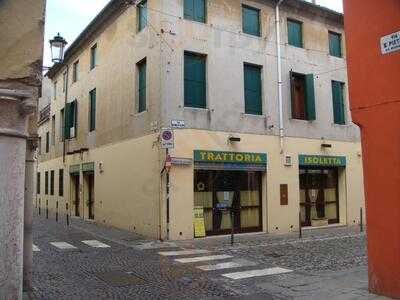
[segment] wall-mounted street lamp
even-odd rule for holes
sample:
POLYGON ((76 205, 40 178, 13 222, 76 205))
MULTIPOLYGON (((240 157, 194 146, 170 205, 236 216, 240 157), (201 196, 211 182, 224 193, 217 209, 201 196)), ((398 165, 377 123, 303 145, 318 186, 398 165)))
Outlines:
POLYGON ((67 45, 67 41, 58 33, 53 39, 49 41, 50 43, 51 52, 52 62, 55 63, 59 63, 63 61, 63 59, 65 47, 67 45))
POLYGON ((239 142, 241 141, 241 138, 239 137, 233 136, 229 136, 228 138, 228 142, 230 143, 239 142))

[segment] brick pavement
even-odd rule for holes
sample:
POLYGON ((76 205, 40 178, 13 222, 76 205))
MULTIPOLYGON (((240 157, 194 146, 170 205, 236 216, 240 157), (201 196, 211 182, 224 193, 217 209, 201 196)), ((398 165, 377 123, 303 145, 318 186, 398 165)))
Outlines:
POLYGON ((263 234, 238 236, 232 248, 229 243, 229 237, 223 237, 165 243, 150 240, 132 233, 72 218, 70 227, 66 227, 63 219, 56 223, 54 218, 47 220, 42 216, 35 216, 34 225, 34 243, 40 251, 34 252, 34 299, 231 299, 385 299, 368 294, 364 233, 360 234, 358 228, 338 228, 305 232, 303 239, 299 240, 296 233, 285 235, 271 235, 263 234), (223 276, 228 273, 241 272, 240 276, 250 276, 247 272, 256 270, 278 270, 275 275, 245 278, 236 280, 223 276), (206 251, 207 253, 178 256, 162 256, 159 252, 179 251, 183 249, 192 249, 206 251), (75 247, 69 250, 56 248, 50 242, 65 242, 75 247), (184 263, 179 258, 194 258, 201 257, 207 261, 184 263), (96 248, 99 242, 110 247, 104 248, 96 248), (279 273, 280 269, 292 271, 287 273, 279 273))

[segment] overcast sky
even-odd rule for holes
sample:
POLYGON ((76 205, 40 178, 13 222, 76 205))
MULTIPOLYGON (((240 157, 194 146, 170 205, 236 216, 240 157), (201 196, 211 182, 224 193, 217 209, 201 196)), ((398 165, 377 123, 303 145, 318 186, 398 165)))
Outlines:
MULTIPOLYGON (((44 60, 44 66, 52 66, 49 44, 48 41, 59 32, 68 42, 70 44, 98 13, 110 0, 47 0, 46 23, 45 31, 44 60)), ((325 6, 338 11, 342 13, 342 0, 317 0, 317 4, 325 6)))

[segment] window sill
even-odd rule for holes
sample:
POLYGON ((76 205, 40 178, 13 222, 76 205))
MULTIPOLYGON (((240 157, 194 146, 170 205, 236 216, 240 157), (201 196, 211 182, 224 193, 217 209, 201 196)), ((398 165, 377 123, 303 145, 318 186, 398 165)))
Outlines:
POLYGON ((184 106, 183 109, 185 110, 192 111, 197 112, 195 111, 202 112, 208 112, 211 110, 208 108, 192 107, 184 106))
POLYGON ((332 123, 332 126, 335 127, 342 128, 347 127, 351 127, 351 125, 347 123, 344 124, 332 123))
POLYGON ((265 119, 266 115, 262 114, 253 114, 245 113, 241 113, 242 117, 254 118, 265 119))
POLYGON ((205 22, 189 19, 184 17, 181 18, 186 21, 195 23, 203 25, 207 25, 207 24, 206 20, 205 22))
POLYGON ((299 49, 308 50, 304 48, 304 45, 300 46, 292 45, 288 43, 285 45, 292 47, 296 49, 299 49))
POLYGON ((137 117, 138 117, 147 113, 148 113, 148 112, 147 108, 146 110, 139 112, 135 112, 137 113, 132 114, 132 116, 137 117))
POLYGON ((240 32, 242 34, 248 37, 259 39, 263 39, 264 38, 260 35, 257 35, 249 33, 243 32, 244 31, 240 32))
POLYGON ((305 122, 309 123, 313 123, 317 120, 314 120, 300 119, 290 118, 289 121, 296 122, 301 122, 305 123, 305 122))

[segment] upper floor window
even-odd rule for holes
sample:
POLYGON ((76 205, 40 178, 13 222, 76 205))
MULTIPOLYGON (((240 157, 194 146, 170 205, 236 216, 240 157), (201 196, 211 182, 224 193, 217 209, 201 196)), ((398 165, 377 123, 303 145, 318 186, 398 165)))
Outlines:
POLYGON ((302 48, 303 46, 302 26, 302 22, 295 20, 289 19, 287 20, 288 36, 288 44, 293 46, 302 48))
POLYGON ((260 16, 260 11, 261 10, 244 5, 242 7, 242 22, 243 32, 247 34, 256 35, 254 36, 259 36, 261 35, 260 16))
POLYGON ((73 65, 73 82, 77 82, 78 81, 79 67, 79 61, 76 61, 73 65))
POLYGON ((56 126, 55 115, 53 115, 51 121, 51 145, 55 146, 53 145, 55 145, 56 128, 55 128, 56 126))
POLYGON ((340 33, 337 33, 329 31, 329 52, 331 56, 342 57, 342 51, 341 40, 342 38, 340 33))
POLYGON ((313 74, 302 74, 290 72, 291 86, 291 100, 292 118, 294 119, 307 120, 311 121, 316 119, 315 101, 314 82, 314 78, 313 74))
POLYGON ((96 126, 96 89, 94 89, 89 92, 89 130, 90 132, 95 130, 96 126))
POLYGON ((90 69, 92 69, 96 67, 97 63, 97 44, 96 44, 92 46, 90 50, 90 69))
POLYGON ((57 81, 54 81, 53 86, 53 99, 55 100, 57 97, 57 81))
POLYGON ((137 7, 138 25, 138 32, 139 32, 147 26, 147 19, 148 15, 147 6, 147 0, 144 0, 139 3, 137 7))
POLYGON ((138 99, 137 110, 139 113, 145 111, 146 109, 146 72, 146 59, 143 60, 137 64, 138 77, 137 78, 138 91, 137 95, 138 99))
POLYGON ((249 64, 244 64, 244 80, 245 102, 245 113, 247 114, 262 115, 262 90, 261 73, 262 67, 249 64))
POLYGON ((184 18, 186 19, 204 23, 206 22, 206 0, 184 0, 184 18))
POLYGON ((65 112, 65 123, 64 130, 65 128, 64 136, 67 140, 68 139, 76 137, 77 133, 77 115, 78 117, 77 108, 78 110, 77 104, 77 100, 72 101, 74 102, 66 103, 65 112))
POLYGON ((345 116, 344 93, 344 83, 342 82, 336 81, 332 81, 332 95, 333 105, 334 123, 337 124, 343 125, 346 123, 345 116))
POLYGON ((63 141, 64 139, 64 129, 65 119, 64 108, 60 110, 60 133, 59 131, 60 140, 63 141))
POLYGON ((206 108, 206 57, 202 55, 185 52, 184 57, 184 103, 185 107, 206 108))
POLYGON ((42 153, 42 139, 39 135, 38 140, 38 146, 37 151, 38 149, 38 154, 41 155, 42 153))
POLYGON ((68 77, 66 70, 63 74, 63 87, 62 89, 64 93, 66 91, 67 79, 67 75, 68 77))

